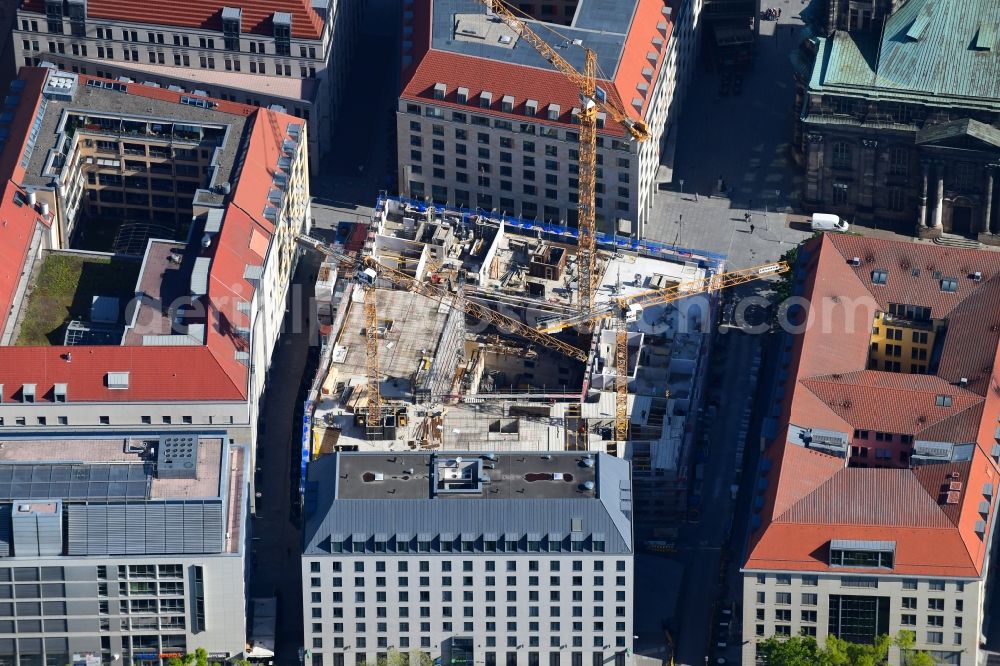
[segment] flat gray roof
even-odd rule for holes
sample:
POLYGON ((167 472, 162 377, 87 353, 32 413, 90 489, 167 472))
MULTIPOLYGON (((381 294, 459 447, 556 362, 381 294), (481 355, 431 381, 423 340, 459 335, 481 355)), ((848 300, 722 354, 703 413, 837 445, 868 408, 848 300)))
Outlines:
MULTIPOLYGON (((247 118, 226 112, 90 86, 81 81, 76 86, 73 100, 48 99, 35 146, 23 179, 23 184, 29 186, 49 186, 54 178, 42 174, 50 151, 54 148, 64 112, 90 113, 119 118, 124 117, 206 125, 229 126, 229 131, 219 151, 213 182, 218 183, 230 182, 236 156, 243 139, 243 133, 247 118)), ((128 135, 120 135, 118 140, 128 141, 128 135)), ((117 138, 108 134, 109 139, 117 138)))
MULTIPOLYGON (((530 27, 558 50, 560 55, 581 72, 584 67, 584 51, 580 46, 574 45, 573 40, 579 40, 596 53, 600 75, 614 77, 617 71, 627 34, 639 0, 580 0, 572 26, 536 21, 527 21, 530 27)), ((550 67, 530 44, 519 38, 513 48, 463 40, 453 38, 456 15, 486 13, 483 5, 476 0, 432 0, 432 48, 439 50, 545 69, 550 67)), ((502 95, 504 91, 493 91, 495 95, 502 95)))
POLYGON ((503 541, 505 554, 561 553, 632 554, 632 509, 630 463, 606 454, 593 454, 594 467, 582 466, 583 454, 577 452, 539 453, 468 454, 446 452, 435 455, 343 452, 318 458, 309 465, 305 503, 304 552, 307 556, 347 553, 409 553, 413 552, 450 553, 456 540, 463 542, 463 552, 494 553, 503 541), (441 488, 446 469, 474 471, 464 477, 456 472, 455 481, 461 488, 441 488))
POLYGON ((341 456, 337 485, 337 499, 428 499, 432 498, 497 500, 510 499, 596 498, 596 466, 585 467, 582 454, 556 453, 552 454, 522 453, 477 454, 466 452, 462 453, 431 455, 419 454, 365 454, 341 456), (446 465, 455 461, 461 466, 477 461, 481 467, 479 478, 489 480, 482 483, 482 491, 477 493, 436 493, 432 483, 436 465, 446 465), (588 482, 594 486, 588 489, 582 486, 588 482))

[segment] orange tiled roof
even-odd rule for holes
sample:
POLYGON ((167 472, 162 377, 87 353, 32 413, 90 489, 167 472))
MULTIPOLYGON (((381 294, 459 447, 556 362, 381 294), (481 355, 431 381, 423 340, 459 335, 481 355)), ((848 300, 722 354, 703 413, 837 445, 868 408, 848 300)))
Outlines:
POLYGON ((842 235, 827 234, 804 245, 801 256, 810 273, 805 277, 803 293, 813 309, 810 326, 794 338, 780 433, 763 454, 769 465, 760 506, 760 525, 752 532, 746 569, 826 571, 830 539, 896 541, 895 574, 977 577, 983 572, 988 540, 980 537, 976 524, 991 533, 1000 469, 992 456, 996 413, 1000 413, 1000 391, 996 377, 1000 338, 1000 305, 1000 254, 842 235), (926 464, 907 469, 847 468, 844 459, 786 442, 789 422, 799 427, 836 430, 851 439, 855 430, 872 430, 955 444, 975 443, 970 460, 945 464, 926 464), (892 303, 930 307, 933 317, 948 320, 938 375, 911 375, 866 370, 872 316, 892 303), (877 269, 889 271, 886 285, 872 284, 871 272, 877 269), (959 279, 954 294, 940 289, 941 278, 959 279), (938 407, 935 398, 939 395, 952 396, 950 407, 938 407))
MULTIPOLYGON (((321 39, 323 31, 323 21, 308 0, 226 0, 214 3, 203 0, 181 0, 157 5, 154 12, 149 5, 133 0, 88 0, 87 11, 89 17, 144 24, 196 28, 222 31, 222 7, 242 8, 242 33, 273 35, 272 17, 276 11, 292 14, 292 37, 309 39, 321 39)), ((22 0, 21 10, 45 14, 44 0, 22 0)))

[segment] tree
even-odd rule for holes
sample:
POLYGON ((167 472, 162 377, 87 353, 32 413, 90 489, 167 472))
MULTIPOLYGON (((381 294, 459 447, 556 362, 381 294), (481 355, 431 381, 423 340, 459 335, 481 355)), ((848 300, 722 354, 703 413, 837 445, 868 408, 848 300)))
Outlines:
POLYGON ((412 650, 409 654, 409 666, 433 666, 434 661, 429 653, 418 650, 412 650))
POLYGON ((418 650, 412 650, 409 654, 409 666, 433 666, 434 661, 429 653, 418 650))
POLYGON ((936 662, 927 652, 923 651, 914 650, 913 646, 915 642, 915 635, 913 631, 901 630, 898 635, 896 641, 896 645, 900 648, 903 666, 935 666, 936 662))
POLYGON ((795 636, 787 638, 773 636, 760 643, 759 653, 768 666, 814 666, 819 663, 820 650, 815 638, 808 636, 795 636))
POLYGON ((901 651, 904 666, 933 666, 934 661, 928 653, 912 649, 915 641, 912 632, 902 631, 894 638, 886 635, 876 637, 873 643, 867 644, 852 643, 832 635, 828 636, 821 648, 814 637, 808 636, 781 637, 773 636, 760 643, 760 654, 768 666, 879 666, 887 663, 889 651, 892 646, 898 647, 901 651))

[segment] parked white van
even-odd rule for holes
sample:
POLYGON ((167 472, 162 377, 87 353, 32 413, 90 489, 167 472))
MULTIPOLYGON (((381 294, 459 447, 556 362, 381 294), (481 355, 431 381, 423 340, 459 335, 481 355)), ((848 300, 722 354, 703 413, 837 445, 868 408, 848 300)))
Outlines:
POLYGON ((811 218, 811 229, 814 231, 824 231, 847 232, 849 228, 849 224, 838 216, 833 214, 821 213, 814 213, 811 218))

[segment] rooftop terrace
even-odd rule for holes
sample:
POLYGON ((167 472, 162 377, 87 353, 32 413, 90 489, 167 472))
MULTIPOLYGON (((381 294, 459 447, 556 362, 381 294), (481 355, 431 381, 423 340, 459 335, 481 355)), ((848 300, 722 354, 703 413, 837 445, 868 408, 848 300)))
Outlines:
POLYGON ((195 477, 191 478, 162 478, 156 474, 156 447, 160 446, 157 436, 145 438, 26 440, 4 440, 0 445, 0 477, 9 472, 26 484, 21 491, 26 495, 18 496, 16 492, 14 499, 32 499, 31 483, 45 483, 47 489, 44 497, 61 499, 70 498, 71 482, 60 480, 65 472, 73 482, 89 468, 109 469, 96 480, 105 484, 105 495, 101 499, 120 497, 135 497, 131 490, 113 486, 115 482, 123 483, 141 480, 148 489, 135 499, 186 499, 219 497, 222 492, 220 481, 224 472, 221 468, 224 442, 218 438, 201 438, 198 443, 195 477), (142 472, 141 478, 131 474, 122 479, 112 468, 124 471, 130 467, 138 467, 142 472), (26 470, 32 467, 36 468, 31 476, 24 479, 18 469, 26 470))

